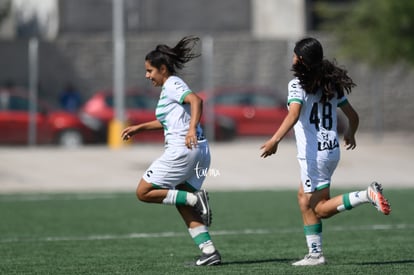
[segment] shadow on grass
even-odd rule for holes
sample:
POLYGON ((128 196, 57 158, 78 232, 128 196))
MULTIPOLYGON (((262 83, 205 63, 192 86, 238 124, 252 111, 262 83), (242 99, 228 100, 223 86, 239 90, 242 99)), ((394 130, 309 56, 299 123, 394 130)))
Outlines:
POLYGON ((260 260, 250 260, 232 261, 225 261, 220 264, 223 265, 232 265, 249 264, 255 264, 276 262, 280 263, 281 262, 291 263, 290 262, 294 261, 294 259, 264 259, 260 260))
MULTIPOLYGON (((270 263, 274 262, 275 263, 279 263, 284 262, 289 263, 294 261, 294 259, 264 259, 260 260, 250 260, 230 261, 226 261, 220 262, 222 263, 216 266, 222 266, 241 265, 257 264, 266 263, 270 263)), ((184 264, 186 265, 184 266, 192 267, 196 266, 195 263, 196 262, 188 262, 184 264)))
POLYGON ((390 261, 386 261, 378 262, 380 261, 374 262, 368 262, 358 263, 355 265, 384 265, 401 264, 414 263, 414 260, 412 259, 408 260, 404 260, 390 261))

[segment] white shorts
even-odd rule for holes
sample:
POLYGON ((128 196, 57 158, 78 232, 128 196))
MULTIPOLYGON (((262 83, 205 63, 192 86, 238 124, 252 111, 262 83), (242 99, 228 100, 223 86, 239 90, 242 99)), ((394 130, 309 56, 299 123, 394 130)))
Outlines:
POLYGON ((301 171, 301 180, 304 192, 304 193, 308 193, 323 189, 329 187, 331 183, 331 178, 338 164, 339 160, 314 160, 298 159, 301 171))
POLYGON ((200 140, 196 148, 189 149, 185 146, 167 145, 164 154, 153 162, 143 175, 143 179, 157 188, 168 189, 175 189, 176 186, 183 183, 189 184, 195 191, 200 189, 207 174, 207 172, 210 166, 210 155, 209 146, 207 140, 200 140))

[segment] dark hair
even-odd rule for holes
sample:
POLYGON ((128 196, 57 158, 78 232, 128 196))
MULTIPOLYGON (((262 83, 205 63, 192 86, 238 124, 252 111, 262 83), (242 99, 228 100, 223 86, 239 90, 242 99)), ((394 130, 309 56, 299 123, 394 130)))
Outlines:
POLYGON ((200 39, 194 36, 186 36, 179 41, 176 46, 172 48, 164 44, 160 44, 156 46, 155 50, 153 50, 146 55, 145 60, 150 62, 151 65, 158 69, 160 69, 162 65, 165 65, 170 74, 174 75, 178 69, 182 69, 184 66, 184 64, 195 58, 200 56, 200 54, 191 53, 196 44, 200 39))
POLYGON ((348 95, 356 85, 348 75, 346 70, 338 67, 335 60, 331 62, 323 58, 323 47, 317 39, 309 37, 298 41, 295 45, 294 52, 299 59, 299 63, 293 64, 292 69, 294 76, 298 78, 301 85, 308 94, 315 94, 320 89, 322 89, 322 94, 321 101, 324 102, 329 101, 336 93, 338 98, 344 96, 344 91, 346 91, 348 95))

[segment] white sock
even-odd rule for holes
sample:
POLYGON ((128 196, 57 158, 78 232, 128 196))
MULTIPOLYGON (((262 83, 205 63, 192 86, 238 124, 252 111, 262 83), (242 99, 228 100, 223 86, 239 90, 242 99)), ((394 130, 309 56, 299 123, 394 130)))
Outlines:
POLYGON ((355 207, 361 204, 369 202, 368 201, 367 190, 362 190, 364 191, 358 191, 349 193, 349 199, 352 206, 355 207))
POLYGON ((212 241, 210 241, 212 240, 208 241, 200 245, 199 247, 203 253, 208 254, 214 253, 216 249, 215 248, 212 241))
POLYGON ((364 191, 359 191, 348 193, 343 195, 343 204, 339 205, 336 209, 340 212, 347 210, 349 210, 361 204, 366 203, 369 201, 367 195, 367 190, 362 190, 364 191))
POLYGON ((162 203, 168 205, 186 205, 193 206, 197 203, 197 198, 193 193, 180 190, 168 190, 167 194, 162 203))
POLYGON ((168 192, 162 203, 168 205, 175 205, 178 192, 178 190, 168 190, 168 192))
POLYGON ((190 206, 194 206, 197 202, 198 198, 197 200, 197 196, 190 192, 188 192, 187 194, 186 201, 187 199, 187 204, 190 206))
POLYGON ((306 239, 309 250, 309 253, 321 253, 322 251, 322 235, 320 234, 313 234, 311 235, 306 235, 306 239))

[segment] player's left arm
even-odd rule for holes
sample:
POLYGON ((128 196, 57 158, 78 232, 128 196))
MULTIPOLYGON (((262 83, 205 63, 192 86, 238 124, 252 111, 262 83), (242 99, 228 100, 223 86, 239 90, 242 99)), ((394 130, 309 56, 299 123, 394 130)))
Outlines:
POLYGON ((185 143, 187 147, 191 149, 191 148, 197 144, 197 126, 200 122, 203 108, 203 102, 201 98, 193 92, 189 92, 185 97, 183 101, 183 103, 188 104, 190 104, 191 115, 190 124, 189 130, 186 136, 185 143))
POLYGON ((345 145, 347 150, 352 149, 354 149, 356 146, 355 134, 358 128, 359 124, 359 118, 358 114, 355 110, 350 103, 350 102, 346 101, 345 103, 340 106, 341 109, 347 118, 348 120, 348 127, 346 131, 345 132, 344 137, 345 145))

